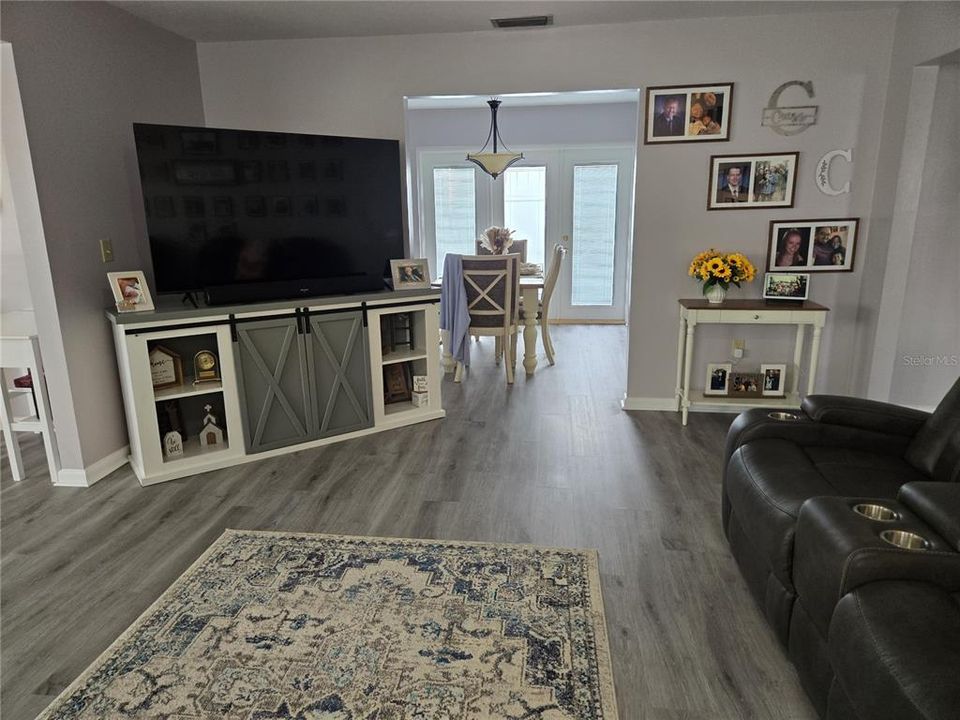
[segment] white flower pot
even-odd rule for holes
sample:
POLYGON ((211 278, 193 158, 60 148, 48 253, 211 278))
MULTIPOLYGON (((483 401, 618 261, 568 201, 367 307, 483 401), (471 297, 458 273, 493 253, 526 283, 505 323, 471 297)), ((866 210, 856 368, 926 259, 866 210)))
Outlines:
POLYGON ((719 304, 723 303, 727 291, 725 287, 719 284, 715 284, 705 289, 704 294, 710 304, 719 304))

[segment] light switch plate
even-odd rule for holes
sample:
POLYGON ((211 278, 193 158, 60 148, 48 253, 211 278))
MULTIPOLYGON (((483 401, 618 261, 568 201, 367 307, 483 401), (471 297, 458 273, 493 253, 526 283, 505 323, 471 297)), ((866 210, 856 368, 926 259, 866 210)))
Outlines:
POLYGON ((102 261, 104 263, 112 262, 114 258, 111 240, 106 238, 100 239, 99 243, 102 261))

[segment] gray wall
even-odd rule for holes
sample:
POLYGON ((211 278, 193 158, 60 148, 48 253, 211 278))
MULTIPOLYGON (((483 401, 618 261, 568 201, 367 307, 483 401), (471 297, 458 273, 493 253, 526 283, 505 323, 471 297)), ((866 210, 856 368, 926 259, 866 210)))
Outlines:
POLYGON ((61 459, 65 468, 82 469, 127 445, 114 348, 103 310, 111 302, 105 272, 149 267, 131 126, 134 121, 203 124, 203 112, 195 44, 138 19, 104 2, 4 2, 0 11, 0 36, 12 44, 35 174, 76 418, 56 417, 59 426, 76 421, 80 453, 68 443, 61 459), (116 261, 106 266, 99 259, 98 238, 112 239, 116 261))
MULTIPOLYGON (((635 23, 503 33, 485 32, 446 35, 198 44, 206 116, 209 124, 281 130, 403 138, 403 96, 607 89, 694 82, 735 82, 732 140, 725 143, 638 148, 628 395, 669 400, 674 392, 677 298, 698 295, 698 287, 685 273, 693 254, 712 245, 744 250, 756 263, 763 263, 770 219, 863 216, 859 253, 870 254, 870 213, 895 14, 885 9, 860 12, 635 23), (710 154, 801 150, 796 207, 790 210, 721 212, 705 211, 710 154), (791 139, 759 126, 761 111, 775 87, 792 79, 813 80, 821 113, 818 125, 791 139), (830 198, 817 192, 813 182, 814 163, 825 151, 853 146, 857 155, 851 171, 852 194, 830 198)), ((862 271, 818 276, 813 280, 812 298, 832 307, 824 342, 820 391, 844 392, 849 384, 862 271)), ((748 363, 783 361, 792 355, 790 334, 777 329, 748 331, 748 363)), ((729 356, 728 335, 705 332, 696 374, 700 378, 703 363, 729 356)), ((805 103, 803 95, 784 95, 783 102, 805 103)), ((734 296, 759 296, 756 284, 734 296)))
MULTIPOLYGON (((907 293, 917 291, 920 286, 907 284, 908 261, 901 266, 888 267, 888 258, 909 257, 910 249, 897 246, 912 243, 913 233, 891 234, 895 208, 901 207, 910 184, 921 180, 922 164, 908 154, 904 158, 903 147, 918 142, 923 145, 929 138, 907 137, 907 117, 924 113, 909 101, 923 90, 914 84, 915 68, 960 49, 960 3, 923 2, 903 4, 897 15, 882 128, 876 180, 873 193, 870 238, 872 248, 861 268, 867 281, 862 284, 851 386, 853 392, 882 400, 896 396, 902 399, 912 397, 912 378, 923 384, 922 371, 898 375, 898 382, 908 382, 905 388, 892 387, 895 364, 903 358, 895 358, 900 330, 902 302, 907 293), (881 323, 881 308, 885 314, 881 323)), ((923 282, 942 285, 956 283, 957 267, 942 263, 930 268, 923 282)), ((948 236, 956 245, 956 225, 948 236)), ((925 83, 925 71, 916 76, 919 84, 925 83)), ((930 118, 936 125, 944 121, 944 116, 930 118)), ((960 111, 954 104, 953 122, 960 111)), ((930 400, 917 403, 916 396, 911 404, 929 404, 930 400)), ((943 336, 941 345, 946 345, 948 336, 943 336)), ((956 305, 948 311, 956 315, 956 305)))
POLYGON ((898 326, 897 346, 892 370, 890 399, 894 402, 927 407, 935 406, 960 374, 960 229, 960 76, 960 65, 944 65, 937 72, 929 130, 925 157, 919 159, 922 167, 915 225, 905 274, 906 280, 898 326))

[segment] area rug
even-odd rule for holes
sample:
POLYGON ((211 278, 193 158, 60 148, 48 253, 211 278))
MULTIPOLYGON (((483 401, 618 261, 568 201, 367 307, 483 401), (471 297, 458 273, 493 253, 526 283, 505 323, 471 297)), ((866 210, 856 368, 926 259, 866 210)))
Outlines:
POLYGON ((39 717, 43 719, 144 718, 223 718, 255 720, 617 720, 617 715, 596 552, 510 545, 228 530, 112 645, 39 717))

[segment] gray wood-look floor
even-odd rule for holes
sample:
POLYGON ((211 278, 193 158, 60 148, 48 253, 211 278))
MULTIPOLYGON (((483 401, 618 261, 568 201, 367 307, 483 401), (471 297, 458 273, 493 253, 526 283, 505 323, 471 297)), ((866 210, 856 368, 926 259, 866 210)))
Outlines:
POLYGON ((553 330, 559 364, 541 367, 531 380, 519 372, 515 387, 507 389, 502 368, 494 367, 491 339, 473 345, 474 363, 462 385, 443 381, 446 419, 141 489, 127 466, 88 489, 52 488, 46 476, 39 442, 23 443, 31 479, 15 485, 4 462, 0 496, 2 520, 2 717, 17 720, 34 717, 144 611, 226 527, 366 535, 473 540, 598 548, 621 720, 814 719, 791 667, 752 602, 727 549, 720 525, 720 451, 731 415, 694 414, 685 429, 675 413, 624 413, 618 406, 625 386, 626 331, 623 327, 567 326, 553 330))

